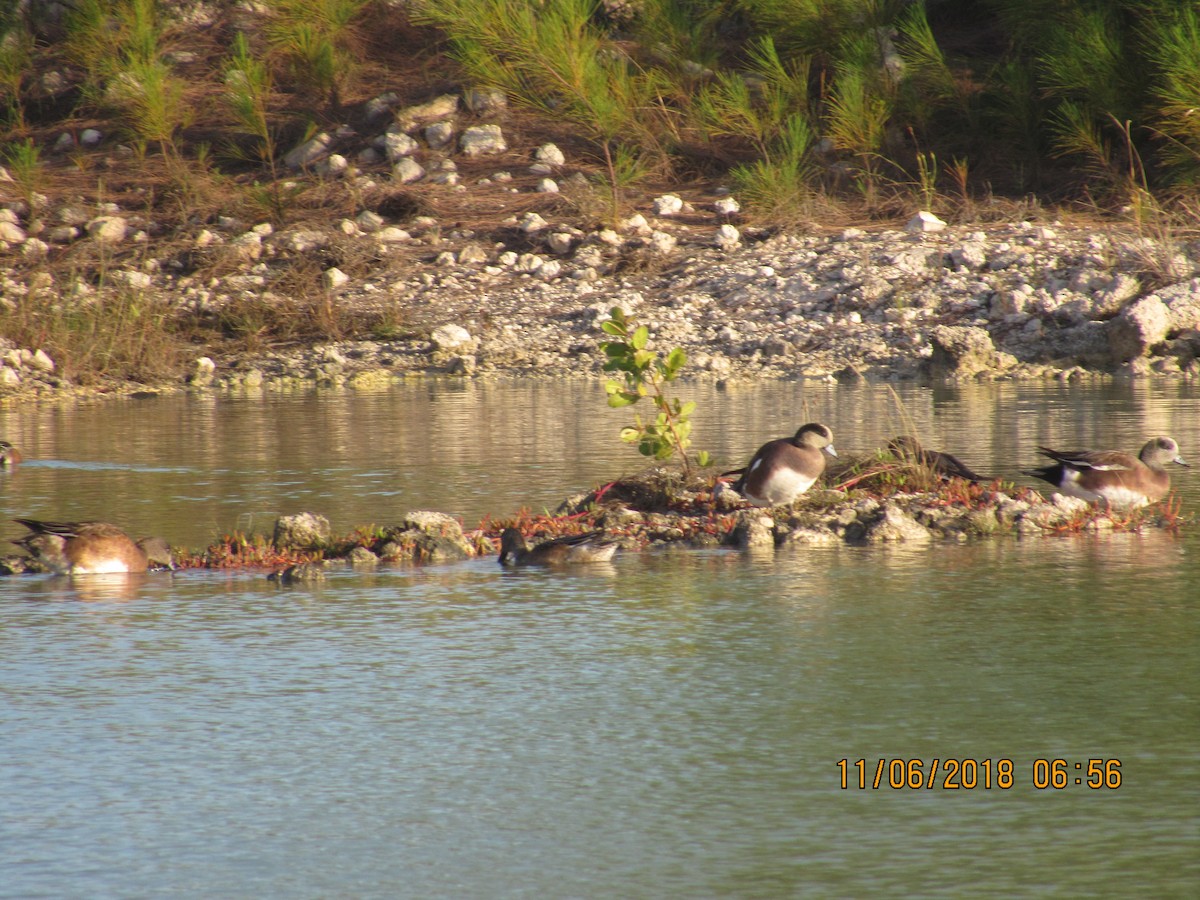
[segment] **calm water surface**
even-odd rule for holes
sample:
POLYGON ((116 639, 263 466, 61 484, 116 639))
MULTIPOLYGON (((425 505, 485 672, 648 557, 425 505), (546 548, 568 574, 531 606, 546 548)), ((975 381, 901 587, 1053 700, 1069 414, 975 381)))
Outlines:
MULTIPOLYGON (((721 551, 620 554, 613 563, 565 573, 501 571, 494 560, 333 576, 316 588, 278 589, 259 573, 191 573, 126 580, 20 577, 0 579, 0 897, 373 897, 1196 896, 1200 881, 1200 545, 1195 525, 1178 537, 1161 534, 940 546, 932 550, 826 548, 757 556, 721 551), (904 789, 857 787, 856 759, 872 781, 877 759, 938 760, 992 760, 1012 760, 1012 787, 904 789), (1091 759, 1119 760, 1120 787, 1095 790, 1077 783, 1091 759), (1036 760, 1066 759, 1066 787, 1038 791, 1036 760), (849 760, 850 788, 840 788, 840 759, 849 760)), ((117 402, 97 407, 0 409, 0 431, 33 459, 0 479, 0 516, 110 519, 196 547, 233 528, 268 531, 276 514, 310 509, 329 515, 337 531, 430 507, 477 520, 546 506, 640 465, 614 437, 627 412, 604 409, 595 384, 422 384, 381 395, 117 402)), ((696 443, 736 466, 761 442, 812 418, 829 422, 843 451, 876 446, 903 429, 960 454, 975 468, 1010 475, 1034 462, 1034 445, 1138 447, 1150 434, 1169 433, 1200 464, 1195 389, 1184 385, 986 386, 939 390, 859 388, 773 384, 741 389, 688 386, 700 404, 696 443)), ((1175 472, 1185 511, 1200 509, 1200 476, 1175 472)))

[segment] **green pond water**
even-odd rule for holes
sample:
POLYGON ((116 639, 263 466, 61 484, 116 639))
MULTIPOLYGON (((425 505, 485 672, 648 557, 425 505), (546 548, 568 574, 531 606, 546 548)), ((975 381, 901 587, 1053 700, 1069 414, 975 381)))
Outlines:
MULTIPOLYGON (((1200 884, 1200 523, 1173 533, 990 541, 919 548, 801 548, 764 556, 721 550, 619 554, 612 563, 562 572, 503 570, 490 558, 440 566, 335 573, 317 587, 278 588, 259 572, 189 572, 132 579, 0 578, 0 897, 530 897, 1195 896, 1200 884)), ((0 539, 20 536, 12 516, 111 520, 197 548, 230 529, 269 531, 276 515, 310 509, 329 516, 337 532, 423 508, 455 513, 468 525, 527 506, 534 511, 641 466, 639 457, 614 438, 629 412, 607 410, 598 383, 426 382, 375 395, 121 401, 97 406, 0 408, 0 432, 31 460, 0 479, 0 539)), ((736 467, 761 443, 812 419, 830 424, 841 452, 877 447, 902 430, 959 455, 975 469, 1010 476, 1036 462, 1036 444, 1135 448, 1154 433, 1175 436, 1186 459, 1200 465, 1200 419, 1192 386, 1133 382, 1104 386, 986 385, 936 389, 779 384, 680 387, 699 403, 695 442, 736 467)), ((1173 479, 1185 513, 1200 511, 1200 475, 1176 468, 1173 479)))

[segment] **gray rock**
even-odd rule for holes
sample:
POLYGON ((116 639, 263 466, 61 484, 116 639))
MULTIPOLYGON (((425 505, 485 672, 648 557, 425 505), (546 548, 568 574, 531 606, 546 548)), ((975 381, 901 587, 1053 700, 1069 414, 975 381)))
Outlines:
POLYGON ((402 184, 406 184, 415 182, 421 179, 425 175, 425 171, 416 161, 409 157, 404 157, 397 162, 393 168, 392 172, 392 176, 394 180, 402 184))
POLYGON ((331 535, 330 522, 323 516, 309 512, 279 517, 274 526, 273 545, 280 550, 292 549, 299 550, 316 549, 328 545, 331 535))
POLYGON ((524 215, 519 223, 519 227, 522 232, 529 234, 540 231, 548 227, 548 222, 541 216, 534 212, 529 212, 524 215))
POLYGON ((393 92, 387 92, 374 98, 366 103, 364 107, 364 113, 369 120, 375 120, 380 118, 389 113, 392 108, 399 102, 399 98, 397 94, 393 92))
POLYGON ((564 165, 566 161, 565 155, 555 143, 548 143, 539 147, 535 152, 534 157, 536 161, 554 167, 560 167, 564 165))
POLYGON ((503 91, 495 88, 488 88, 484 89, 470 89, 464 95, 464 103, 469 110, 477 115, 486 115, 498 113, 507 109, 507 98, 503 91))
POLYGON ((360 546, 355 546, 347 555, 347 562, 352 566, 358 568, 369 568, 377 566, 379 562, 379 557, 366 547, 360 546))
POLYGON ((20 244, 25 241, 27 237, 26 233, 19 225, 6 221, 0 221, 0 242, 20 244))
POLYGON ((730 541, 741 550, 771 550, 775 549, 774 520, 760 509, 744 510, 738 514, 735 524, 730 534, 730 541))
POLYGON ((326 577, 326 563, 322 561, 303 563, 290 566, 280 571, 274 572, 267 576, 268 580, 275 581, 283 585, 310 584, 316 582, 324 581, 326 577))
POLYGON ((431 334, 430 339, 439 350, 453 350, 470 344, 472 340, 470 333, 464 327, 451 323, 437 327, 431 334))
POLYGON ((945 222, 929 211, 921 211, 906 223, 905 230, 911 233, 933 233, 943 231, 948 226, 945 222))
POLYGON ((1124 273, 1119 273, 1106 281, 1105 285, 1094 292, 1091 315, 1096 318, 1108 318, 1119 313, 1123 306, 1138 295, 1141 290, 1141 284, 1138 278, 1132 275, 1124 273))
POLYGON ((988 332, 983 328, 968 326, 950 326, 940 325, 931 330, 929 338, 932 349, 929 365, 931 373, 937 376, 971 377, 978 373, 1007 368, 1011 360, 998 353, 988 332))
POLYGON ((1166 305, 1169 313, 1171 331, 1185 331, 1200 327, 1200 278, 1167 286, 1156 292, 1166 305))
POLYGON ((860 540, 868 544, 904 542, 909 543, 927 543, 933 540, 933 534, 894 502, 889 501, 884 504, 879 516, 864 524, 864 529, 860 540))
POLYGON ((574 236, 566 232, 556 232, 547 236, 546 241, 547 247, 553 252, 559 255, 565 255, 569 254, 574 244, 574 236))
POLYGON ((411 234, 406 230, 393 226, 385 226, 375 233, 374 237, 379 242, 385 244, 392 244, 405 243, 412 240, 411 234))
POLYGON ((284 163, 288 168, 297 169, 313 165, 328 154, 334 138, 328 133, 322 132, 288 152, 284 157, 284 163))
POLYGON ((377 232, 384 226, 385 222, 384 218, 377 213, 371 210, 364 210, 355 217, 355 223, 360 230, 366 233, 373 233, 377 232))
POLYGON ((1109 322, 1107 331, 1108 343, 1113 357, 1118 363, 1146 355, 1151 348, 1165 340, 1170 326, 1170 315, 1167 307, 1157 295, 1148 295, 1126 306, 1118 316, 1109 322))
POLYGON ((389 132, 383 136, 383 148, 389 162, 394 164, 400 160, 413 154, 420 148, 418 142, 407 134, 400 132, 389 132))
POLYGON ((454 128, 452 123, 447 120, 430 124, 424 130, 424 137, 432 149, 439 150, 450 145, 454 137, 454 128))
POLYGON ((460 137, 459 144, 461 150, 466 156, 471 157, 488 154, 496 154, 508 150, 500 125, 488 124, 469 127, 465 129, 460 137))
POLYGON ((679 214, 684 209, 684 202, 678 195, 672 194, 665 194, 654 199, 652 203, 652 209, 655 215, 665 217, 667 217, 679 214))
POLYGON ((663 255, 669 254, 676 250, 678 243, 678 239, 673 235, 669 233, 661 231, 653 231, 648 238, 649 245, 654 252, 663 255))
POLYGON ((395 117, 397 127, 403 131, 409 131, 428 123, 448 118, 454 115, 458 110, 459 100, 456 95, 445 94, 438 97, 426 103, 405 108, 397 111, 395 117))
POLYGON ((970 241, 953 248, 950 252, 951 258, 956 266, 972 269, 981 269, 987 265, 987 259, 986 245, 981 241, 970 241))
POLYGON ((50 229, 47 233, 47 238, 50 242, 62 244, 69 243, 77 239, 81 233, 79 229, 73 226, 57 226, 50 229))
POLYGON ((740 246, 741 235, 737 228, 732 225, 727 223, 723 223, 716 229, 713 240, 714 244, 720 249, 727 252, 731 252, 740 246))
POLYGON ((723 197, 713 202, 713 210, 718 216, 727 217, 731 217, 739 213, 741 209, 740 203, 735 198, 729 197, 723 197))
POLYGON ((118 244, 124 241, 128 233, 128 227, 126 221, 118 216, 100 216, 90 221, 87 226, 89 237, 98 243, 107 244, 118 244))
POLYGON ((245 261, 251 261, 259 259, 262 254, 262 236, 252 231, 243 234, 228 244, 230 256, 245 261))
POLYGON ((488 253, 483 247, 475 243, 465 245, 459 253, 457 261, 459 265, 472 266, 485 265, 488 261, 488 253))
POLYGON ((323 175, 343 175, 350 171, 350 161, 345 157, 340 154, 331 154, 323 160, 317 163, 317 172, 323 175))
POLYGON ((1113 360, 1106 322, 1088 321, 1068 328, 1053 330, 1036 335, 1032 345, 1041 351, 1041 358, 1053 360, 1059 365, 1066 367, 1081 365, 1105 368, 1111 367, 1113 360))
POLYGON ((461 526, 453 517, 442 513, 430 511, 414 511, 407 513, 397 524, 385 530, 385 541, 393 546, 388 555, 394 559, 406 559, 416 562, 432 562, 449 561, 468 558, 474 555, 474 550, 463 534, 461 526))
POLYGON ((324 287, 328 290, 335 290, 344 286, 350 281, 350 277, 337 267, 332 267, 322 272, 322 282, 324 287))

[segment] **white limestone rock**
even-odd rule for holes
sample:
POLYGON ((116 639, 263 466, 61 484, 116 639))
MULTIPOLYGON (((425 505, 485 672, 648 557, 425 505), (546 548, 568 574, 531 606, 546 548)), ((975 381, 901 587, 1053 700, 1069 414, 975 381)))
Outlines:
POLYGON ((942 231, 947 227, 947 223, 942 220, 932 213, 927 211, 920 211, 905 224, 905 230, 910 233, 934 233, 942 231))
POLYGON ((499 125, 489 124, 470 127, 464 130, 459 140, 459 145, 462 152, 469 157, 502 153, 508 149, 503 133, 499 125))

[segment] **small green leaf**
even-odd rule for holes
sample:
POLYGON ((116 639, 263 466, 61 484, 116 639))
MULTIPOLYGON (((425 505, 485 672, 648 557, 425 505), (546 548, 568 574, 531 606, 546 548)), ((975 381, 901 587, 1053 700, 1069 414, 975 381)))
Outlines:
POLYGON ((667 357, 666 365, 674 374, 686 365, 687 359, 686 353, 680 348, 674 348, 667 357))
POLYGON ((610 320, 602 323, 601 326, 601 330, 608 334, 620 337, 624 337, 625 331, 623 327, 617 322, 610 320))
POLYGON ((615 393, 608 396, 607 403, 610 408, 622 408, 630 405, 636 402, 638 398, 635 396, 631 397, 628 393, 615 393))
POLYGON ((688 401, 679 408, 677 412, 678 417, 686 419, 693 413, 696 407, 695 401, 688 401))
POLYGON ((708 467, 711 463, 710 454, 706 451, 699 451, 697 458, 698 464, 702 467, 708 467))
POLYGON ((641 434, 639 430, 631 427, 626 427, 622 428, 619 434, 620 438, 623 442, 631 443, 641 439, 641 434))
POLYGON ((629 342, 634 348, 640 351, 645 347, 648 341, 649 332, 647 326, 639 326, 634 332, 629 342))

